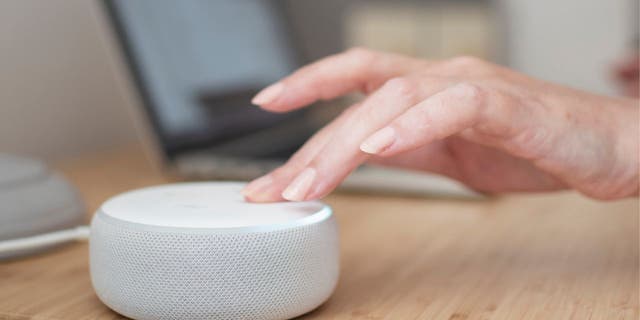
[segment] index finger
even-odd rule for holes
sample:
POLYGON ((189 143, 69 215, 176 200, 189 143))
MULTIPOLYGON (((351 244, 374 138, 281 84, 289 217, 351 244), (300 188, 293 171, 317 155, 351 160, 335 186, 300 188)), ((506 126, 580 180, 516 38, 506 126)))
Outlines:
POLYGON ((335 98, 354 91, 370 92, 376 89, 390 78, 405 74, 417 68, 423 61, 395 54, 378 52, 360 48, 355 48, 344 52, 327 57, 302 68, 278 82, 264 89, 255 96, 251 102, 267 110, 277 112, 285 112, 300 108, 316 101, 335 98))

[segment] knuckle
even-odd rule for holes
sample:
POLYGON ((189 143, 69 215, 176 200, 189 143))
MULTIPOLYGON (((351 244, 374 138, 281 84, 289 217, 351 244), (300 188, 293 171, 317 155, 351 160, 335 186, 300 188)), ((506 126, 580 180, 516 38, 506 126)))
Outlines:
POLYGON ((481 120, 486 112, 485 107, 487 104, 487 96, 488 94, 486 90, 478 85, 466 82, 455 84, 449 91, 449 96, 454 104, 456 104, 464 110, 464 114, 469 117, 469 121, 474 122, 481 120))
POLYGON ((483 102, 486 96, 486 90, 475 84, 467 82, 462 82, 457 84, 456 84, 454 88, 457 95, 478 104, 483 102))
POLYGON ((417 88, 417 84, 413 81, 405 77, 396 77, 387 81, 384 86, 385 90, 386 90, 395 95, 402 97, 411 97, 414 95, 417 88))
POLYGON ((347 64, 351 66, 347 71, 348 76, 354 78, 362 77, 363 74, 366 74, 371 65, 375 64, 378 59, 379 55, 377 52, 365 48, 359 47, 354 47, 339 55, 339 60, 344 60, 347 64))

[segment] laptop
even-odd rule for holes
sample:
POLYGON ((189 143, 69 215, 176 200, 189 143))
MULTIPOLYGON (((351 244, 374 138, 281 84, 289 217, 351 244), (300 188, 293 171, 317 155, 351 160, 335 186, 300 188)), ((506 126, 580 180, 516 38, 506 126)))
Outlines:
MULTIPOLYGON (((286 114, 270 113, 250 104, 250 99, 261 89, 294 71, 306 62, 300 43, 296 43, 296 31, 290 22, 293 14, 284 1, 246 0, 187 0, 183 1, 163 0, 104 0, 106 16, 118 49, 117 59, 128 77, 126 88, 134 99, 140 115, 136 118, 147 148, 152 150, 159 165, 187 179, 232 180, 250 180, 266 173, 280 165, 310 137, 340 111, 339 102, 319 104, 286 114)), ((475 193, 448 178, 396 169, 364 166, 357 170, 341 185, 341 189, 371 192, 440 196, 477 197, 475 193)))

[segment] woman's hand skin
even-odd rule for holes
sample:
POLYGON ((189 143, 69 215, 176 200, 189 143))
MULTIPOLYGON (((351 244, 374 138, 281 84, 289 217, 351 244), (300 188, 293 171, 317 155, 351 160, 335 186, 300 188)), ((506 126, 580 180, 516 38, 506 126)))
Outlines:
POLYGON ((554 190, 572 188, 592 197, 602 199, 616 199, 638 194, 639 176, 639 109, 637 100, 603 97, 533 79, 505 68, 472 57, 461 57, 443 61, 428 61, 363 49, 352 49, 347 52, 328 57, 305 67, 259 93, 252 102, 269 111, 286 112, 303 107, 317 100, 331 99, 355 91, 363 92, 368 96, 361 102, 352 106, 311 138, 286 164, 249 184, 243 191, 245 198, 252 202, 295 201, 317 199, 327 195, 352 171, 364 162, 421 170, 445 175, 462 182, 476 190, 489 193, 554 190))
POLYGON ((640 96, 640 54, 637 52, 630 54, 622 60, 615 66, 614 73, 615 79, 618 83, 622 93, 627 96, 639 98, 640 96))

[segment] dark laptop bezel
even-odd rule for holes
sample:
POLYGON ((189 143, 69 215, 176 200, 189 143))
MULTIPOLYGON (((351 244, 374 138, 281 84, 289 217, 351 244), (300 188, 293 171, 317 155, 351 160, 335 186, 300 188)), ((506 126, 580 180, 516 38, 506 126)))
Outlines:
MULTIPOLYGON (((190 151, 206 149, 213 141, 213 139, 203 139, 196 141, 191 141, 180 143, 176 143, 170 139, 160 123, 159 117, 154 106, 152 95, 149 89, 138 57, 135 56, 131 38, 128 34, 120 11, 117 2, 120 0, 103 0, 102 3, 114 35, 117 40, 119 48, 133 82, 134 89, 138 91, 144 113, 147 117, 161 147, 161 151, 164 159, 168 161, 173 160, 180 155, 190 151)), ((297 68, 305 64, 308 60, 303 53, 300 44, 295 41, 296 38, 287 7, 283 1, 275 0, 266 0, 272 8, 274 12, 279 18, 279 29, 288 31, 284 37, 286 48, 291 53, 293 65, 297 68)))

